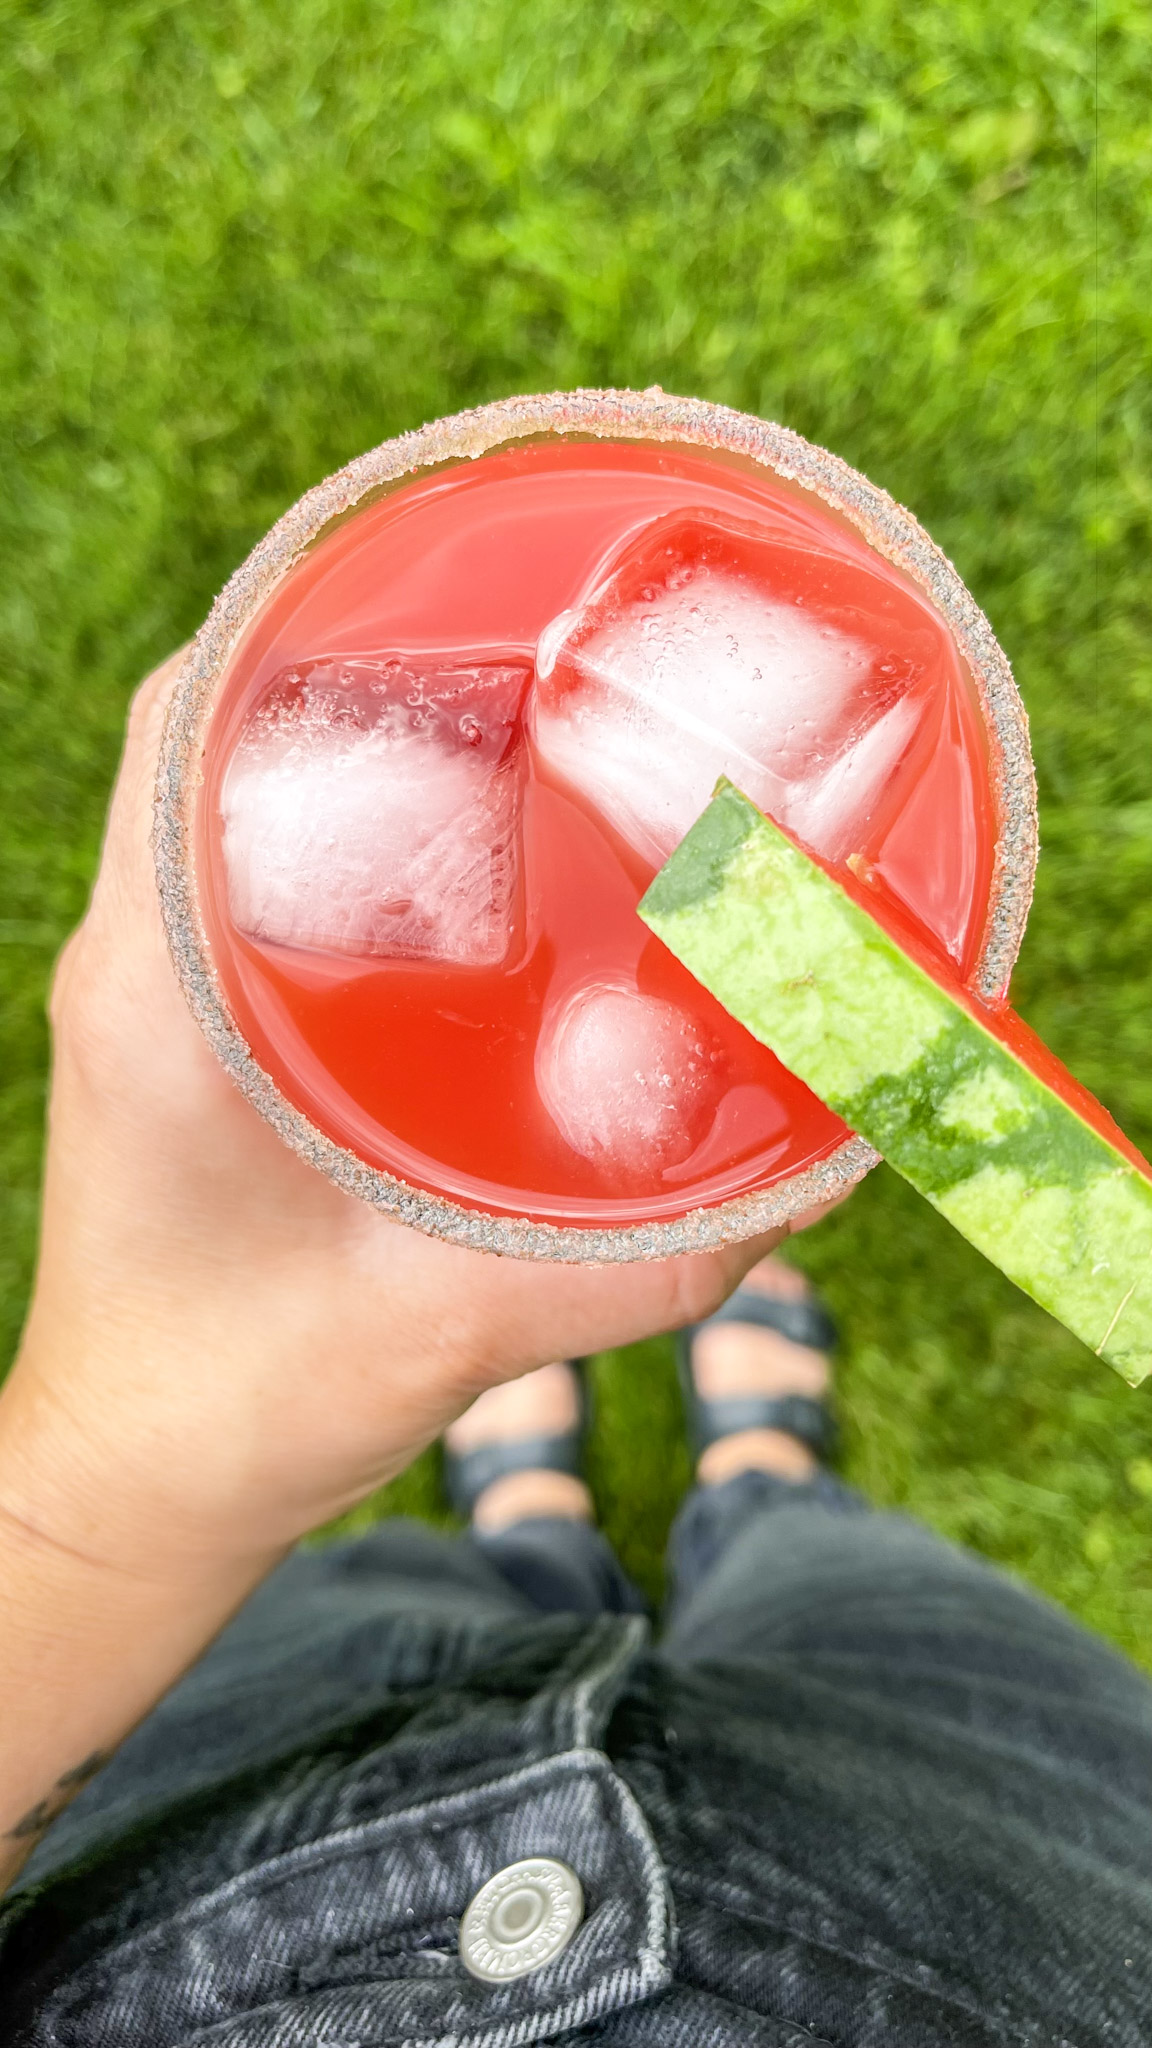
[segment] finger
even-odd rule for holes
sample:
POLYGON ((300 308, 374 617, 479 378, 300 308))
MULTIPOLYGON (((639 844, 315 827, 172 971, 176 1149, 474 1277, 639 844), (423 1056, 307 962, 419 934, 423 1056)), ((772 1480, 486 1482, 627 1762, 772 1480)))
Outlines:
MULTIPOLYGON (((783 1241, 787 1230, 781 1229, 708 1253, 682 1255, 656 1262, 640 1261, 613 1266, 537 1266, 527 1261, 518 1270, 503 1261, 499 1299, 490 1301, 476 1390, 479 1386, 510 1378, 557 1355, 557 1347, 589 1352, 618 1347, 672 1330, 707 1316, 725 1300, 748 1270, 783 1241)), ((476 1273, 482 1285, 486 1277, 482 1266, 476 1273)))
MULTIPOLYGON (((777 1248, 790 1235, 790 1226, 784 1226, 725 1248, 715 1254, 717 1268, 715 1283, 718 1291, 710 1307, 716 1307, 731 1294, 750 1270, 777 1248)), ((695 1315, 685 1320, 699 1320, 695 1315)))
POLYGON ((789 1235, 795 1235, 808 1229, 828 1216, 848 1200, 855 1188, 849 1189, 821 1204, 815 1205, 803 1211, 793 1219, 789 1227, 789 1235))
MULTIPOLYGON (((134 695, 128 716, 124 747, 109 807, 100 861, 89 906, 77 936, 87 941, 121 950, 147 933, 147 945, 153 952, 162 937, 150 842, 153 792, 164 715, 184 657, 181 649, 148 676, 134 695)), ((60 985, 67 983, 69 962, 65 961, 60 985)))
MULTIPOLYGON (((165 715, 187 650, 182 648, 173 654, 144 680, 133 696, 128 713, 125 742, 111 801, 104 845, 104 861, 127 862, 133 869, 139 865, 141 852, 148 853, 155 778, 165 715)), ((146 864, 150 883, 151 864, 149 856, 146 864)))

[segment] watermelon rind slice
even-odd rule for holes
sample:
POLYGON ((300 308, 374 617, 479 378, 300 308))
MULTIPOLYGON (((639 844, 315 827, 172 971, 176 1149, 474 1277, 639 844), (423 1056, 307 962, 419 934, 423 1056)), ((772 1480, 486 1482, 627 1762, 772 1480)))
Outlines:
POLYGON ((854 896, 729 783, 720 783, 712 802, 652 882, 638 909, 645 922, 719 1002, 897 1170, 991 1261, 1135 1386, 1152 1370, 1152 1176, 1119 1133, 1120 1150, 982 1022, 978 999, 928 972, 854 896))

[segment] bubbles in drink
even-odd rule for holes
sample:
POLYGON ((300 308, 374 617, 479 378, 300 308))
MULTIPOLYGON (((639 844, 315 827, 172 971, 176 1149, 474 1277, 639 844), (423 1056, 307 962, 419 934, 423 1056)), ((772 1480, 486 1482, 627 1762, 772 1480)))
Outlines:
POLYGON ((565 1141, 576 1153, 619 1178, 653 1177, 688 1156, 713 1113, 722 1090, 715 1051, 696 1019, 675 1003, 646 994, 627 982, 603 982, 588 984, 548 1008, 537 1044, 535 1071, 539 1096, 565 1141))
POLYGON ((829 561, 817 551, 768 543, 753 531, 688 512, 654 522, 627 548, 587 602, 553 621, 539 640, 532 731, 537 753, 551 770, 597 805, 631 844, 653 861, 663 861, 703 810, 721 773, 830 859, 850 850, 852 835, 904 752, 917 722, 909 697, 930 656, 934 622, 902 595, 865 568, 835 562, 835 598, 827 590, 829 561))
POLYGON ((518 884, 517 835, 524 774, 523 744, 518 714, 529 671, 513 664, 426 668, 394 660, 305 663, 281 676, 248 725, 229 765, 221 796, 229 910, 236 927, 254 939, 328 952, 499 967, 513 939, 518 884))

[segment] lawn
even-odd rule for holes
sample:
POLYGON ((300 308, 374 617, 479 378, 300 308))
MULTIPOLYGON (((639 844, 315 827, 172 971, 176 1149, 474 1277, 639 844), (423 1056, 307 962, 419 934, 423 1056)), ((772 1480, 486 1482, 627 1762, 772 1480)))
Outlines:
MULTIPOLYGON (((997 0, 586 0, 200 0, 195 7, 156 0, 0 0, 0 547, 0 689, 6 793, 0 822, 4 1209, 0 1275, 6 1344, 16 1341, 33 1255, 45 1067, 44 992, 52 955, 86 898, 127 695, 138 676, 196 626, 225 575, 300 490, 360 449, 421 420, 509 392, 608 382, 696 393, 784 421, 847 457, 915 510, 956 562, 1012 657, 1032 720, 1044 843, 1037 900, 1014 991, 1020 1008, 1144 1146, 1152 1146, 1152 653, 1149 630, 1149 412, 1137 378, 1149 346, 1152 15, 1132 0, 1006 8, 997 0)), ((899 1503, 1021 1573, 1152 1665, 1152 1396, 1130 1392, 997 1276, 883 1168, 842 1212, 796 1248, 842 1318, 847 1470, 879 1501, 899 1503)), ((654 1586, 663 1529, 687 1476, 668 1350, 659 1342, 601 1360, 593 1475, 604 1520, 634 1568, 654 1586)), ((423 1460, 382 1503, 442 1513, 434 1462, 423 1460)))

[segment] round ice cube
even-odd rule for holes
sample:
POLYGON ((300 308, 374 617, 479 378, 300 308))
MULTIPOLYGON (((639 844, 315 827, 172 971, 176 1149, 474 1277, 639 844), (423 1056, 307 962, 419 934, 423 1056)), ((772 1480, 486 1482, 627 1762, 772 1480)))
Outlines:
POLYGON ((627 983, 603 981, 584 986, 557 1003, 545 1015, 536 1053, 536 1082, 541 1099, 566 1142, 582 1156, 629 1178, 652 1178, 690 1153, 721 1093, 716 1051, 688 1012, 666 999, 649 996, 627 983))

